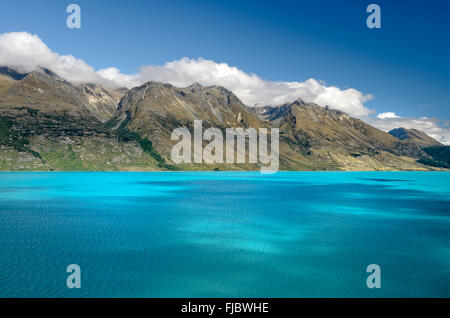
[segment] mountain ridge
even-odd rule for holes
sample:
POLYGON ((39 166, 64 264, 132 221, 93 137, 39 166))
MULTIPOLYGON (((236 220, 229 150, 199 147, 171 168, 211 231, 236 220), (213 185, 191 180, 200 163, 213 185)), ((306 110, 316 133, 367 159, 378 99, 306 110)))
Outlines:
POLYGON ((408 129, 401 127, 390 130, 388 133, 402 141, 419 145, 423 147, 434 146, 442 146, 442 144, 423 132, 415 129, 408 129))
POLYGON ((242 128, 280 128, 280 166, 282 170, 432 170, 437 168, 417 163, 417 159, 430 157, 418 145, 398 139, 342 112, 299 100, 276 107, 251 108, 243 104, 233 92, 221 86, 203 86, 197 82, 181 89, 170 84, 150 81, 129 90, 122 88, 106 88, 97 84, 73 84, 61 78, 51 71, 46 69, 27 73, 21 73, 6 67, 0 67, 0 104, 2 133, 0 133, 0 170, 72 170, 165 170, 169 169, 190 170, 259 170, 259 164, 208 164, 175 166, 170 161, 170 150, 174 143, 170 137, 174 128, 185 127, 192 130, 194 120, 201 119, 205 128, 216 127, 223 130, 229 127, 242 128), (33 165, 20 164, 15 167, 13 161, 18 158, 33 165), (56 160, 51 152, 59 154, 56 160))

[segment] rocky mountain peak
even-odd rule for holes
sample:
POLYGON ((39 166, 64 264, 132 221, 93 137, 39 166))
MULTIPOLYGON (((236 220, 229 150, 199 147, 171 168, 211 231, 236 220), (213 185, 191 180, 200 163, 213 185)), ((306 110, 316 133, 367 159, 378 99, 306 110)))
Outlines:
POLYGON ((197 82, 195 82, 193 83, 186 88, 197 90, 200 90, 204 88, 204 86, 197 82))

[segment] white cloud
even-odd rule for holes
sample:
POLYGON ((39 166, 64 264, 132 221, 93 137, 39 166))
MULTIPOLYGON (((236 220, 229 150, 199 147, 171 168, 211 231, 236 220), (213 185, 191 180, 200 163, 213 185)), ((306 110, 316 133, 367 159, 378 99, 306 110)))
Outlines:
POLYGON ((50 50, 47 46, 38 36, 25 32, 13 32, 9 33, 0 34, 0 65, 4 65, 12 67, 19 71, 26 72, 36 71, 41 67, 50 69, 62 77, 70 81, 77 82, 90 82, 106 84, 109 82, 96 73, 95 69, 87 64, 83 60, 75 58, 71 55, 60 55, 50 50))
POLYGON ((351 115, 360 117, 369 115, 371 111, 363 105, 368 100, 372 97, 352 88, 342 90, 334 86, 327 86, 322 82, 311 78, 302 82, 284 82, 266 81, 254 74, 249 74, 237 68, 224 63, 219 63, 201 58, 195 59, 184 58, 161 65, 142 66, 139 73, 129 75, 121 73, 118 69, 113 67, 97 71, 82 60, 69 55, 60 55, 50 50, 47 46, 38 36, 25 32, 0 33, 0 64, 14 67, 26 72, 37 70, 41 67, 49 68, 63 78, 77 83, 84 82, 92 82, 112 86, 125 86, 130 88, 151 80, 169 83, 182 88, 196 82, 205 85, 219 85, 231 90, 246 104, 251 106, 256 104, 265 105, 278 105, 301 98, 305 101, 341 110, 351 115))
POLYGON ((121 73, 120 70, 114 67, 109 67, 111 68, 101 69, 96 73, 100 76, 104 79, 105 79, 115 84, 115 86, 126 87, 131 88, 139 85, 143 83, 140 79, 140 75, 136 74, 137 75, 129 75, 121 73))
POLYGON ((450 129, 440 126, 438 120, 425 117, 419 118, 403 118, 398 116, 396 117, 374 118, 366 119, 367 122, 375 127, 387 132, 395 128, 403 127, 409 129, 415 129, 424 132, 433 138, 439 141, 444 144, 450 145, 450 129))
POLYGON ((334 86, 328 86, 312 78, 302 82, 284 82, 266 81, 254 74, 249 74, 237 68, 224 63, 219 63, 201 58, 197 59, 183 58, 177 61, 169 62, 161 66, 148 65, 142 67, 140 73, 142 80, 152 80, 170 83, 176 86, 184 87, 195 82, 205 85, 219 85, 231 90, 247 105, 278 105, 296 100, 300 98, 307 102, 312 102, 322 106, 327 106, 344 111, 354 116, 367 116, 372 112, 362 104, 371 99, 371 95, 366 95, 352 88, 343 90, 334 86))
POLYGON ((385 112, 383 113, 379 113, 376 117, 380 119, 397 118, 401 118, 398 116, 393 112, 385 112))

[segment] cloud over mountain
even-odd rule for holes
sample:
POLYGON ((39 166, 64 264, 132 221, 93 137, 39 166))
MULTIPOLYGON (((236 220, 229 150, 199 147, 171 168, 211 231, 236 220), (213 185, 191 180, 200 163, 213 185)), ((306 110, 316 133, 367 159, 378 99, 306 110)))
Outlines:
POLYGON ((280 105, 300 98, 307 102, 311 102, 343 111, 352 116, 363 118, 376 127, 386 131, 398 127, 413 128, 424 131, 432 137, 444 143, 450 144, 450 130, 439 125, 437 120, 425 118, 416 119, 400 117, 393 112, 379 113, 376 118, 368 117, 374 112, 363 105, 373 97, 352 88, 342 89, 335 86, 327 86, 324 82, 311 78, 304 81, 289 82, 264 80, 255 74, 249 74, 236 67, 201 58, 195 59, 185 58, 160 65, 152 65, 142 66, 137 74, 125 74, 115 67, 97 70, 82 60, 70 55, 61 55, 53 51, 36 35, 25 32, 0 33, 0 64, 12 67, 20 71, 27 72, 38 70, 42 67, 50 69, 63 78, 76 83, 96 83, 107 86, 124 86, 130 88, 140 85, 150 80, 168 83, 180 87, 184 87, 196 82, 205 85, 218 85, 223 86, 232 91, 247 105, 280 105))
POLYGON ((426 133, 426 134, 444 144, 450 145, 450 129, 442 127, 437 119, 427 118, 428 117, 416 118, 408 118, 400 117, 394 114, 396 117, 390 116, 377 116, 377 118, 373 118, 365 119, 368 123, 382 130, 387 132, 395 128, 403 127, 409 129, 415 129, 426 133))
POLYGON ((302 82, 283 82, 267 81, 262 79, 255 74, 249 74, 237 68, 224 63, 217 63, 212 60, 183 58, 177 61, 169 62, 160 67, 151 65, 142 67, 140 74, 143 80, 153 80, 170 83, 176 86, 184 87, 194 82, 198 82, 204 85, 218 85, 223 86, 231 90, 246 104, 252 106, 256 104, 265 105, 279 105, 300 98, 307 102, 313 102, 322 106, 327 106, 344 111, 355 116, 366 116, 372 112, 362 104, 371 99, 371 95, 365 95, 353 88, 342 90, 334 86, 327 86, 322 82, 312 78, 302 82))
POLYGON ((334 86, 328 86, 322 82, 311 78, 302 82, 292 82, 270 81, 264 80, 254 74, 249 74, 237 68, 224 63, 219 63, 201 58, 195 59, 184 58, 161 65, 149 65, 141 67, 140 72, 136 74, 123 74, 118 69, 113 67, 96 71, 93 67, 71 55, 60 55, 50 49, 38 36, 25 32, 14 32, 0 34, 0 64, 14 67, 27 72, 39 69, 39 67, 49 68, 60 76, 70 81, 77 82, 92 82, 112 86, 125 86, 130 88, 151 80, 169 83, 181 87, 187 86, 195 82, 205 85, 219 85, 231 90, 246 104, 252 106, 256 104, 265 105, 278 105, 301 98, 307 102, 312 102, 344 111, 354 116, 366 116, 372 112, 363 103, 371 99, 371 95, 366 95, 355 89, 351 88, 343 90, 334 86))
POLYGON ((37 70, 41 67, 50 69, 62 77, 70 81, 77 82, 93 82, 97 83, 108 84, 108 82, 96 72, 94 68, 90 66, 80 59, 78 59, 71 55, 60 55, 50 50, 47 46, 38 36, 25 32, 13 32, 9 33, 0 34, 0 65, 4 65, 13 67, 19 71, 25 72, 29 72, 37 70))

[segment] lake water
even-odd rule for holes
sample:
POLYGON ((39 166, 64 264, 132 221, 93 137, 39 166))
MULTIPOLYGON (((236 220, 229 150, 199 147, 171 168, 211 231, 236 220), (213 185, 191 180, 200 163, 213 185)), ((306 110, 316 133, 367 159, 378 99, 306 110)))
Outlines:
POLYGON ((256 172, 106 173, 0 173, 0 297, 426 297, 450 297, 450 172, 280 172, 274 175, 261 175, 256 172), (67 289, 66 284, 66 266, 77 263, 81 268, 81 289, 67 289), (366 285, 366 266, 377 263, 381 269, 381 289, 369 289, 366 285))

